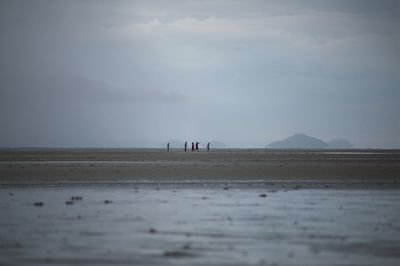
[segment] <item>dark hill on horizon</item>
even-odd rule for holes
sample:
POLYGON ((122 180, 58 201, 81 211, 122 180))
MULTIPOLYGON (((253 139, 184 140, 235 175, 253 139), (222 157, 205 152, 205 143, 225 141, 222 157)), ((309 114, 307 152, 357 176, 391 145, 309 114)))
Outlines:
POLYGON ((328 147, 328 144, 321 140, 317 138, 308 136, 304 134, 296 134, 292 136, 282 140, 273 142, 268 145, 269 148, 288 149, 322 149, 328 147))
POLYGON ((350 142, 344 139, 336 139, 326 143, 328 144, 328 148, 335 149, 350 149, 354 147, 350 142))
POLYGON ((327 143, 322 140, 315 137, 311 137, 301 133, 299 133, 279 141, 272 142, 266 147, 274 149, 322 149, 326 148, 339 149, 349 149, 354 147, 349 141, 343 139, 339 139, 333 140, 327 143))

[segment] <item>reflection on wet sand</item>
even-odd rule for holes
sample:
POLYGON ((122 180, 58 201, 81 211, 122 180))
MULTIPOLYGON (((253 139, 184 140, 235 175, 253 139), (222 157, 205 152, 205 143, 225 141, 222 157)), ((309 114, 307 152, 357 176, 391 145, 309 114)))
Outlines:
POLYGON ((133 184, 117 186, 99 186, 93 185, 42 187, 4 187, 0 189, 0 214, 2 218, 0 224, 0 265, 41 265, 45 263, 52 265, 89 264, 93 265, 108 264, 127 265, 290 265, 398 265, 400 258, 398 251, 400 247, 400 194, 398 189, 332 189, 274 188, 270 185, 253 188, 242 184, 209 184, 205 187, 188 185, 133 184))

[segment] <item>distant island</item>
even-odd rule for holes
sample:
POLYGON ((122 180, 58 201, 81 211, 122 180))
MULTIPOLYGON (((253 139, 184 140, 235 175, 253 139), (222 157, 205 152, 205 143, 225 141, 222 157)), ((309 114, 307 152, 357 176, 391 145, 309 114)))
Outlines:
POLYGON ((278 149, 322 149, 326 148, 339 149, 349 149, 354 147, 349 141, 342 139, 338 139, 327 142, 324 141, 315 137, 311 137, 304 134, 299 133, 289 137, 282 140, 273 142, 268 145, 267 148, 278 149))
POLYGON ((328 144, 328 148, 337 149, 350 149, 354 147, 350 142, 344 139, 336 139, 326 143, 328 144))

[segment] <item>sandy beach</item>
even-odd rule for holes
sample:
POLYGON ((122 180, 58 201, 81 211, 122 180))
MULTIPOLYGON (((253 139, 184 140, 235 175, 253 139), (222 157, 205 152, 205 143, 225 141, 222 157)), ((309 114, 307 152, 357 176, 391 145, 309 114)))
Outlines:
POLYGON ((175 181, 281 181, 286 180, 299 181, 303 180, 313 181, 375 182, 396 182, 400 180, 400 150, 351 150, 347 151, 327 150, 295 150, 233 149, 193 152, 186 152, 172 149, 169 153, 164 150, 149 149, 22 149, 20 150, 0 150, 0 183, 4 184, 15 183, 47 183, 124 182, 135 182, 152 181, 156 182, 175 181))
POLYGON ((167 151, 152 149, 14 149, 0 150, 0 265, 237 265, 398 265, 400 261, 398 251, 400 247, 400 151, 394 150, 305 151, 273 150, 220 150, 194 153, 177 150, 167 151))

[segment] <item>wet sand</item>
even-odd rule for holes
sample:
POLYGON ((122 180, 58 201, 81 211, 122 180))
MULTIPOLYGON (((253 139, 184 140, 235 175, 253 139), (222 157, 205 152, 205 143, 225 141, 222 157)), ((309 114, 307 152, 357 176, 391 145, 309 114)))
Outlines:
POLYGON ((159 150, 117 149, 50 149, 46 150, 0 150, 0 265, 214 265, 400 265, 400 151, 282 151, 260 150, 221 150, 209 152, 187 153, 176 150, 169 153, 159 150))
POLYGON ((26 150, 0 150, 0 183, 65 183, 88 182, 130 182, 153 181, 157 182, 174 181, 238 181, 311 180, 357 182, 361 181, 394 182, 400 179, 400 150, 350 150, 346 152, 332 150, 310 151, 287 151, 258 149, 248 150, 223 150, 192 152, 184 152, 180 150, 174 150, 170 152, 154 149, 28 149, 26 150))
POLYGON ((89 185, 74 187, 33 187, 0 189, 0 265, 245 265, 400 265, 400 194, 398 190, 358 190, 322 189, 273 190, 265 188, 229 188, 212 185, 205 188, 182 186, 166 186, 130 185, 125 186, 89 185))

